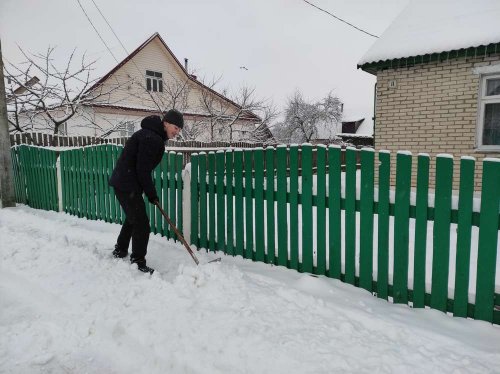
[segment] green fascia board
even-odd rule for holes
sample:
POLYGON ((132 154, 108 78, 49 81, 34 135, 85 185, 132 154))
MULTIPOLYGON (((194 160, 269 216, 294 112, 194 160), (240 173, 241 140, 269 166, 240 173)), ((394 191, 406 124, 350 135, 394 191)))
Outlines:
POLYGON ((456 58, 485 56, 493 54, 500 53, 500 43, 491 43, 491 44, 461 49, 429 54, 413 56, 373 62, 357 65, 358 70, 360 68, 365 71, 374 75, 378 72, 376 71, 394 68, 406 68, 421 64, 436 62, 440 62, 456 58))

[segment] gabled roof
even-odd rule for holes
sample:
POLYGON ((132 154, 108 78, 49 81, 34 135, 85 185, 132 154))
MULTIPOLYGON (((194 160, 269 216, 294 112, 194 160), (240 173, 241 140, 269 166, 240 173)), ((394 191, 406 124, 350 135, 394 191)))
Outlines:
POLYGON ((358 62, 358 67, 371 73, 375 73, 379 69, 394 67, 402 67, 446 59, 465 56, 469 57, 500 52, 500 28, 497 23, 500 18, 500 0, 412 0, 409 4, 358 62))
MULTIPOLYGON (((108 79, 112 75, 128 62, 143 49, 157 37, 166 50, 172 57, 186 77, 188 79, 202 88, 207 90, 228 103, 233 105, 240 109, 241 109, 241 106, 197 80, 194 76, 190 75, 176 57, 161 37, 158 32, 156 32, 138 47, 117 65, 90 87, 85 93, 90 92, 96 88, 108 79)), ((251 112, 245 111, 245 118, 252 118, 258 121, 262 120, 258 116, 251 112)))

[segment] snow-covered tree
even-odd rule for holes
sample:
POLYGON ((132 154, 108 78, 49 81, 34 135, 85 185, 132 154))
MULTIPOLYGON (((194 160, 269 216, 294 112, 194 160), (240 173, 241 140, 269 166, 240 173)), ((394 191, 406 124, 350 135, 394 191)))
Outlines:
MULTIPOLYGON (((314 103, 306 101, 303 97, 300 91, 296 91, 292 97, 287 102, 284 113, 284 121, 277 124, 273 127, 273 133, 278 140, 287 143, 297 143, 308 142, 319 137, 322 128, 328 128, 336 130, 336 126, 340 123, 342 115, 342 103, 340 99, 331 92, 325 97, 319 101, 314 103)), ((335 131, 328 134, 329 139, 335 137, 335 131)))

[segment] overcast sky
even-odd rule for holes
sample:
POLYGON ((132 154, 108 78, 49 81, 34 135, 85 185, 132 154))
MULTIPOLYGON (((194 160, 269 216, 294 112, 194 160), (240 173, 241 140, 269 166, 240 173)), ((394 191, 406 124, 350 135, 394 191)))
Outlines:
MULTIPOLYGON (((375 77, 356 68, 357 63, 376 39, 349 26, 324 13, 301 0, 142 0, 94 0, 128 51, 132 51, 155 32, 159 33, 179 60, 189 59, 189 69, 202 78, 223 77, 216 89, 228 88, 233 91, 244 85, 255 87, 258 97, 272 99, 281 111, 287 99, 298 88, 308 100, 318 100, 332 90, 344 103, 346 112, 372 115, 375 77)), ((57 59, 63 61, 75 47, 92 59, 99 59, 95 74, 101 76, 117 64, 88 21, 76 0, 0 0, 0 35, 4 60, 15 62, 22 61, 17 45, 30 52, 43 52, 49 45, 57 47, 57 59)), ((316 5, 372 34, 380 35, 407 4, 409 0, 308 0, 316 5)), ((97 10, 92 0, 79 0, 95 26, 119 61, 127 55, 97 10)))

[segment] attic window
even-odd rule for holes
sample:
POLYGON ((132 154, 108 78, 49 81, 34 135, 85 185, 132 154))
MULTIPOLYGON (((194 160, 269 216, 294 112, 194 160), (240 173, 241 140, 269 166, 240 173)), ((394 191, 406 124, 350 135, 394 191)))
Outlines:
POLYGON ((478 145, 480 149, 487 150, 498 150, 500 147, 500 75, 483 76, 482 79, 479 98, 480 98, 478 131, 478 145))
POLYGON ((159 92, 163 92, 163 86, 162 73, 148 70, 146 70, 146 88, 148 91, 159 92))

